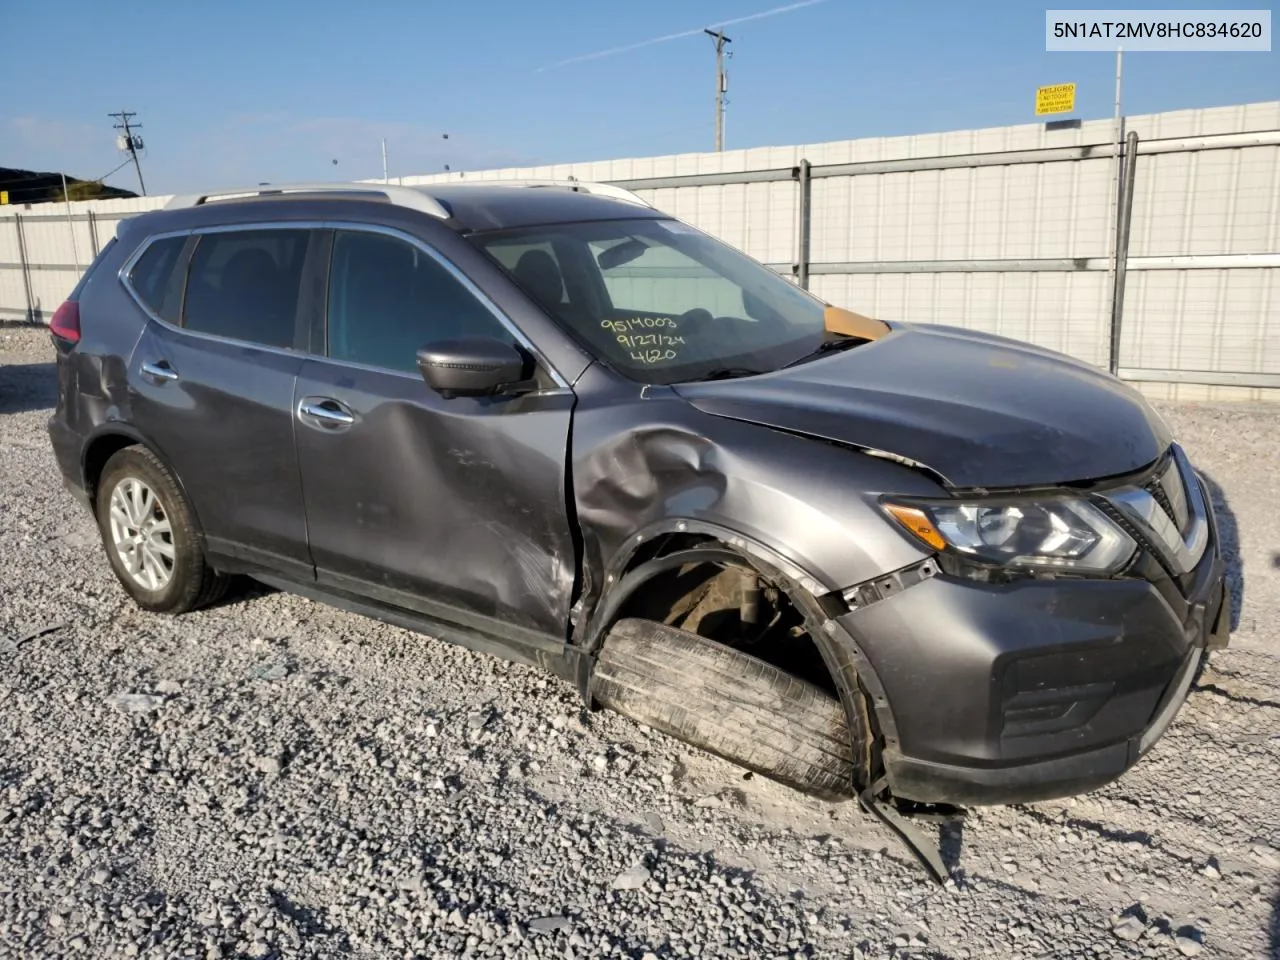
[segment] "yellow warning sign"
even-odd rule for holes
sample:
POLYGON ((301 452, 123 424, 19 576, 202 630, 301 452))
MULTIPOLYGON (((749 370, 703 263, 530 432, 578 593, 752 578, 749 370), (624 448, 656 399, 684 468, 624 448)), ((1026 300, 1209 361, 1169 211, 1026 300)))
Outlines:
POLYGON ((1071 83, 1060 84, 1038 87, 1036 97, 1036 115, 1067 113, 1073 112, 1075 108, 1075 101, 1076 83, 1071 83))
POLYGON ((9 195, 8 191, 0 191, 0 205, 7 205, 9 202, 9 195))

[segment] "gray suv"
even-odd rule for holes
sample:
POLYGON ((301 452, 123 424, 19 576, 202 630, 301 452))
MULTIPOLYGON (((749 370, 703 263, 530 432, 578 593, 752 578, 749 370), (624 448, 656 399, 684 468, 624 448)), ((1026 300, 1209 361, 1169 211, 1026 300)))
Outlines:
POLYGON ((616 189, 597 185, 516 183, 405 188, 374 184, 302 185, 187 197, 125 222, 52 321, 60 391, 48 431, 69 489, 96 514, 107 558, 124 589, 145 609, 178 615, 217 600, 235 574, 549 670, 577 685, 589 705, 608 706, 764 774, 818 795, 960 804, 1029 801, 1089 790, 1122 774, 1152 745, 1182 703, 1205 648, 1226 643, 1230 614, 1214 517, 1204 484, 1157 414, 1135 391, 1095 368, 1023 343, 957 328, 873 320, 830 306, 736 250, 616 189))

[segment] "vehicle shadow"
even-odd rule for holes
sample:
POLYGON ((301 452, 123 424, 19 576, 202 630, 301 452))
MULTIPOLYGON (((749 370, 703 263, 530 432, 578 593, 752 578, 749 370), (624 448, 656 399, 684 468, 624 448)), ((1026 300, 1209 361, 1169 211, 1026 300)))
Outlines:
POLYGON ((225 594, 216 601, 207 605, 204 609, 215 609, 232 606, 239 604, 247 604, 264 597, 281 592, 276 588, 265 584, 246 575, 233 576, 225 594))
MULTIPOLYGON (((1200 472, 1210 495, 1216 517, 1221 550, 1226 563, 1228 584, 1232 599, 1232 612, 1230 628, 1234 632, 1239 628, 1245 591, 1245 578, 1240 549, 1239 532, 1236 518, 1230 506, 1227 496, 1219 484, 1209 474, 1200 472)), ((1280 566, 1280 553, 1276 562, 1280 566)))
POLYGON ((52 362, 21 364, 0 363, 0 415, 23 413, 51 408, 55 406, 57 393, 56 364, 52 362))
POLYGON ((953 879, 959 878, 958 883, 963 881, 964 871, 961 862, 961 858, 964 848, 964 818, 957 817, 954 821, 942 824, 940 828, 940 837, 939 850, 943 862, 953 879))

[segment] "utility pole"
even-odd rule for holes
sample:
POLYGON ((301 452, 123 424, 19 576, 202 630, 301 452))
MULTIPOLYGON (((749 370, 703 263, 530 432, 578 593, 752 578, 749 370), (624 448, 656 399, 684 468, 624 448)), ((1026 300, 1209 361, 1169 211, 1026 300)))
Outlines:
MULTIPOLYGON (((1119 248, 1118 242, 1120 191, 1122 180, 1122 164, 1121 153, 1124 136, 1124 122, 1122 112, 1122 87, 1123 51, 1119 46, 1116 51, 1115 68, 1114 128, 1114 141, 1111 161, 1110 184, 1110 201, 1108 211, 1108 288, 1111 292, 1113 315, 1116 308, 1117 282, 1119 273, 1117 259, 1119 248)), ((1111 366, 1113 374, 1118 367, 1114 353, 1111 366)), ((1132 158, 1125 157, 1123 163, 1132 162, 1132 158)))
POLYGON ((725 101, 724 96, 727 91, 727 75, 724 69, 724 46, 732 41, 720 30, 705 29, 704 31, 715 40, 716 61, 715 134, 715 149, 717 153, 723 151, 724 146, 724 119, 725 101))
POLYGON ((387 154, 386 141, 384 137, 381 141, 381 150, 383 174, 383 180, 384 184, 389 182, 387 154))
POLYGON ((134 134, 132 130, 141 129, 141 124, 130 124, 130 119, 137 115, 132 112, 123 111, 107 115, 114 118, 120 121, 113 125, 113 129, 122 130, 123 134, 116 139, 121 149, 129 153, 135 166, 142 195, 146 197, 146 191, 137 151, 144 146, 142 138, 134 134))

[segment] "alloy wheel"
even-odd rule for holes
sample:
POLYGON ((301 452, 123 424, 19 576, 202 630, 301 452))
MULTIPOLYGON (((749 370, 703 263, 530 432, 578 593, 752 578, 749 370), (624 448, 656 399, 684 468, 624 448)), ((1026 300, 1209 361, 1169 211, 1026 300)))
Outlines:
POLYGON ((157 495, 147 484, 135 477, 126 477, 117 483, 110 495, 109 508, 110 533, 113 547, 126 572, 140 586, 147 590, 156 591, 164 589, 172 578, 175 564, 175 549, 170 521, 157 495))

